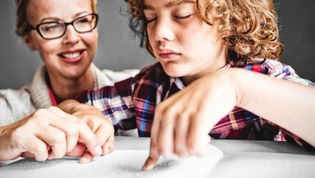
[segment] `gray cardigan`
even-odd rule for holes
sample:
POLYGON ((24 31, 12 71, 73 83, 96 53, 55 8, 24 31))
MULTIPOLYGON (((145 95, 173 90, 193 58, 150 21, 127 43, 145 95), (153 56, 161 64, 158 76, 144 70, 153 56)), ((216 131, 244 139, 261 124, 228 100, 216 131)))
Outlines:
MULTIPOLYGON (((47 85, 45 79, 46 68, 43 66, 37 70, 33 79, 32 83, 21 88, 17 90, 13 89, 6 89, 0 90, 0 126, 6 125, 15 122, 20 119, 30 114, 36 110, 40 108, 46 108, 52 106, 52 104, 48 92, 47 85)), ((139 70, 125 70, 120 72, 116 72, 109 70, 101 70, 97 68, 93 63, 92 65, 92 70, 94 78, 94 88, 99 88, 108 85, 112 85, 116 81, 122 80, 135 75, 139 70)))

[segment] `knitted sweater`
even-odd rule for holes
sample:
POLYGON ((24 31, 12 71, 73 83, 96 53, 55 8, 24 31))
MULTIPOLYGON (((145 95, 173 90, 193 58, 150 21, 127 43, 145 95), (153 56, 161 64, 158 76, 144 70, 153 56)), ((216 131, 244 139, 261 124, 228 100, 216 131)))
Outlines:
MULTIPOLYGON (((13 89, 6 89, 0 90, 0 126, 6 125, 15 122, 20 119, 30 114, 36 110, 40 108, 46 108, 52 106, 51 100, 49 96, 47 85, 45 78, 46 68, 43 66, 37 70, 33 79, 32 83, 29 84, 17 90, 13 89)), ((120 72, 116 72, 109 70, 101 70, 97 68, 93 63, 92 65, 92 71, 94 79, 94 88, 100 88, 104 86, 111 85, 117 81, 122 80, 135 75, 139 70, 125 70, 120 72)))

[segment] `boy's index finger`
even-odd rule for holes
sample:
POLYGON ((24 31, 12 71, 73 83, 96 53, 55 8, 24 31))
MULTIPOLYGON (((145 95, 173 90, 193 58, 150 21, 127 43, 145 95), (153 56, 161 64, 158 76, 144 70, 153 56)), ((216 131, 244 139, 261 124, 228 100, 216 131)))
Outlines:
POLYGON ((159 113, 162 113, 161 109, 159 109, 160 107, 155 110, 155 112, 153 122, 151 130, 150 147, 150 151, 149 156, 145 162, 142 168, 142 170, 147 171, 153 168, 156 164, 158 160, 160 155, 159 150, 157 143, 158 143, 158 138, 160 130, 161 114, 159 113))
POLYGON ((96 137, 94 133, 86 124, 82 122, 81 126, 80 124, 79 138, 81 143, 85 144, 85 145, 90 153, 94 156, 100 156, 102 154, 102 150, 100 146, 97 144, 98 142, 96 137))
POLYGON ((147 171, 151 169, 155 166, 158 161, 160 154, 158 150, 158 146, 157 148, 156 144, 152 143, 152 142, 151 140, 150 149, 150 154, 146 161, 145 162, 142 168, 142 170, 147 171))
POLYGON ((145 162, 145 163, 142 168, 143 171, 147 171, 152 169, 156 164, 158 160, 159 159, 155 159, 149 156, 145 162))

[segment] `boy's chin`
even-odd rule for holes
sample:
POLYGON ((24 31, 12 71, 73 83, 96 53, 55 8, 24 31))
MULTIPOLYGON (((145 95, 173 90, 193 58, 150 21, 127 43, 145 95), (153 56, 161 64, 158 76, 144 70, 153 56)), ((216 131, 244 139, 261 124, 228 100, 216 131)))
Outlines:
POLYGON ((171 71, 166 71, 165 69, 166 74, 171 77, 180 78, 178 77, 183 77, 183 74, 181 72, 171 71))
POLYGON ((173 77, 182 77, 186 75, 185 71, 183 70, 184 68, 179 66, 178 64, 171 64, 167 65, 162 65, 165 72, 168 76, 173 77))

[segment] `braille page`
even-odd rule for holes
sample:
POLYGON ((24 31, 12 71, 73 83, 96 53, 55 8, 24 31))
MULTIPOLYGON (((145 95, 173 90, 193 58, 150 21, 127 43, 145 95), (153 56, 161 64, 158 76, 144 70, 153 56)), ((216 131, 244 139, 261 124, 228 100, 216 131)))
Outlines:
POLYGON ((0 167, 0 177, 11 178, 47 178, 54 177, 80 178, 87 177, 92 178, 96 177, 111 178, 130 178, 134 177, 145 178, 163 178, 167 178, 204 177, 210 173, 211 169, 222 156, 224 154, 216 146, 209 145, 208 153, 202 158, 195 157, 183 158, 175 158, 169 159, 162 157, 159 160, 158 164, 152 170, 145 172, 141 170, 141 168, 145 161, 148 155, 148 150, 116 150, 106 156, 96 158, 91 162, 87 164, 79 164, 79 159, 66 157, 58 160, 52 160, 43 162, 39 162, 28 159, 24 159, 2 167, 0 167))

